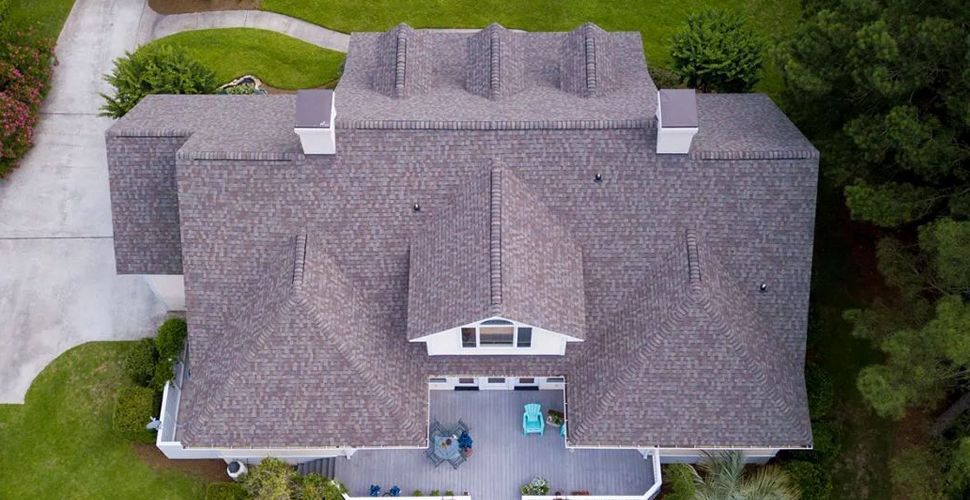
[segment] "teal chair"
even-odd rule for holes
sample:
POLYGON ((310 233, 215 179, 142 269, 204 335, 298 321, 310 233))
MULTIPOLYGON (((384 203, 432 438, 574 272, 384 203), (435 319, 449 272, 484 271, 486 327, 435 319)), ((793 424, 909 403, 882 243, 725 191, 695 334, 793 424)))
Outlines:
POLYGON ((542 413, 540 404, 526 404, 522 422, 523 430, 525 435, 536 433, 543 435, 544 433, 545 422, 542 413))

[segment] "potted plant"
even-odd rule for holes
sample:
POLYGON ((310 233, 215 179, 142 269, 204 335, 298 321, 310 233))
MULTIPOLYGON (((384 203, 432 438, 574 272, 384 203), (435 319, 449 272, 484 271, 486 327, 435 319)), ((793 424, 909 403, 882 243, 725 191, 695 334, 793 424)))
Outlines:
POLYGON ((560 411, 550 409, 547 413, 546 423, 554 427, 561 427, 564 422, 564 413, 560 411))
POLYGON ((521 492, 523 495, 542 496, 547 495, 550 489, 548 480, 537 476, 530 482, 521 487, 521 492))
POLYGON ((458 445, 460 450, 463 457, 467 459, 471 456, 473 451, 472 448, 473 441, 467 432, 463 431, 458 438, 458 445))

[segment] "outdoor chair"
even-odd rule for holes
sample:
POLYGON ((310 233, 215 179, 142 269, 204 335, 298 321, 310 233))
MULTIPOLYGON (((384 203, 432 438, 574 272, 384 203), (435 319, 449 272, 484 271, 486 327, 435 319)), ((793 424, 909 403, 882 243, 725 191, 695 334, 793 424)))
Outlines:
POLYGON ((458 457, 453 459, 449 460, 449 462, 453 468, 457 470, 461 464, 465 462, 466 460, 463 456, 459 455, 458 457))
POLYGON ((525 405, 525 410, 522 421, 523 431, 525 435, 536 433, 543 435, 544 433, 545 422, 542 413, 540 404, 533 403, 525 405))
POLYGON ((457 423, 456 435, 459 435, 464 432, 469 432, 469 428, 467 424, 461 419, 459 419, 457 423))
POLYGON ((435 467, 439 466, 445 460, 435 455, 433 447, 429 447, 426 451, 426 455, 430 460, 435 467))
POLYGON ((446 431, 437 420, 431 422, 429 429, 429 436, 432 437, 445 435, 446 431))

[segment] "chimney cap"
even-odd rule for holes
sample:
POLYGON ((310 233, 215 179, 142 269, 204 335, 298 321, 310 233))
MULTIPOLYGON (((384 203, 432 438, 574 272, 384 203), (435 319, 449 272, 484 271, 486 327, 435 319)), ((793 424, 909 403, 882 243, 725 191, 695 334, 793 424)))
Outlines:
POLYGON ((296 108, 296 128, 330 128, 333 99, 333 90, 327 89, 307 89, 297 91, 296 108))
POLYGON ((698 128, 698 122, 696 94, 694 89, 660 89, 658 93, 658 100, 660 123, 660 127, 667 128, 698 128))

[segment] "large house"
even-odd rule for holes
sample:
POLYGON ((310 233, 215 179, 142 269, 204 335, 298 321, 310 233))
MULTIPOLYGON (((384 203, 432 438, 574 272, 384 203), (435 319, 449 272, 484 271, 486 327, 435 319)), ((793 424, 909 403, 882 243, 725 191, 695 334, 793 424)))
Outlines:
POLYGON ((493 25, 474 34, 413 29, 403 24, 383 33, 354 33, 342 79, 336 89, 267 96, 148 96, 107 132, 117 273, 144 275, 173 310, 185 309, 190 335, 179 374, 167 388, 158 445, 168 457, 258 460, 271 454, 294 462, 421 450, 428 448, 436 397, 471 398, 489 388, 491 398, 523 397, 523 390, 555 391, 566 423, 554 438, 567 450, 634 450, 654 461, 696 461, 705 450, 740 449, 753 461, 766 460, 782 449, 808 449, 812 443, 803 372, 819 153, 767 96, 756 94, 696 94, 691 90, 657 90, 646 66, 639 33, 608 33, 589 23, 567 33, 524 33, 493 25))

